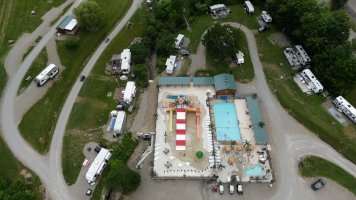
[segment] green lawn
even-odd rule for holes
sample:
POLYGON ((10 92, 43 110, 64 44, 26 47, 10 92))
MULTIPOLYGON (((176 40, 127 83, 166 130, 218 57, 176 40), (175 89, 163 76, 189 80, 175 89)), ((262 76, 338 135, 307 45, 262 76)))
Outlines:
POLYGON ((303 93, 301 91, 291 78, 291 74, 296 73, 296 71, 291 70, 284 57, 283 52, 283 48, 274 45, 266 38, 275 32, 274 28, 271 31, 256 35, 257 42, 261 60, 263 64, 266 78, 270 88, 278 90, 277 96, 282 106, 298 121, 316 134, 323 140, 329 144, 338 151, 353 162, 356 163, 356 129, 354 125, 345 128, 332 117, 322 106, 322 105, 327 99, 320 95, 315 95, 307 96, 303 93), (283 75, 283 79, 279 78, 283 75))
POLYGON ((58 118, 59 113, 73 84, 76 80, 86 61, 95 50, 98 45, 103 41, 106 36, 121 17, 125 14, 127 9, 130 7, 132 0, 124 0, 118 1, 114 0, 102 1, 97 0, 97 3, 103 8, 105 15, 105 24, 98 32, 86 32, 82 31, 79 35, 79 47, 74 50, 67 49, 64 42, 58 42, 57 47, 61 62, 65 69, 61 75, 61 80, 54 84, 44 97, 39 101, 24 115, 23 119, 19 125, 20 130, 25 139, 40 152, 43 153, 47 152, 52 136, 54 128, 58 118))
POLYGON ((201 72, 205 72, 202 74, 209 73, 210 76, 222 73, 231 72, 239 82, 246 83, 251 81, 254 77, 254 73, 253 66, 251 61, 249 52, 248 47, 247 40, 244 33, 237 29, 235 29, 239 32, 238 45, 240 49, 244 54, 245 62, 242 66, 238 66, 234 65, 234 67, 229 67, 229 64, 227 60, 222 60, 214 59, 214 55, 209 55, 208 50, 207 53, 206 58, 207 68, 209 69, 205 70, 197 71, 198 76, 201 72))
POLYGON ((0 92, 1 94, 7 80, 6 77, 6 73, 3 66, 6 53, 8 52, 11 47, 7 44, 8 40, 16 40, 22 33, 27 32, 31 32, 42 22, 41 18, 50 8, 58 6, 62 4, 66 0, 53 0, 52 3, 48 3, 48 1, 42 0, 41 1, 35 0, 0 0, 0 9, 5 6, 4 12, 0 14, 0 72, 0 92), (30 14, 32 10, 36 10, 36 16, 31 16, 30 14))
POLYGON ((124 29, 115 37, 99 59, 95 65, 90 75, 86 80, 79 94, 77 102, 75 103, 68 122, 64 143, 63 154, 63 173, 66 180, 69 184, 75 183, 80 170, 80 165, 83 161, 84 157, 81 151, 73 151, 71 148, 82 149, 85 144, 90 141, 99 141, 100 137, 84 137, 80 134, 89 134, 90 130, 96 130, 97 133, 102 132, 102 128, 108 121, 110 111, 115 108, 116 104, 112 97, 107 97, 107 93, 110 92, 114 93, 115 87, 124 87, 126 83, 116 79, 112 76, 104 73, 106 63, 108 62, 112 55, 112 54, 119 53, 130 44, 133 38, 140 36, 143 30, 144 26, 142 22, 141 16, 138 11, 130 21, 134 24, 131 29, 124 29), (78 134, 73 134, 74 131, 78 134))
POLYGON ((238 22, 242 24, 243 24, 251 29, 257 29, 259 26, 257 21, 258 13, 260 12, 259 8, 255 7, 255 15, 250 16, 246 14, 241 3, 237 5, 231 6, 228 7, 231 9, 231 13, 228 18, 218 19, 214 20, 210 15, 206 15, 195 17, 194 17, 190 26, 192 30, 190 33, 188 30, 186 30, 182 32, 185 36, 189 38, 190 42, 188 48, 192 53, 196 52, 198 46, 203 33, 211 26, 214 24, 212 23, 221 22, 238 22))
POLYGON ((32 83, 33 83, 34 78, 46 67, 47 67, 48 58, 46 49, 44 48, 34 61, 24 77, 24 78, 21 83, 20 86, 19 90, 20 92, 25 89, 32 83), (25 79, 29 76, 33 77, 32 78, 29 82, 25 79))
POLYGON ((338 166, 330 162, 318 157, 310 156, 312 157, 307 157, 302 161, 299 164, 299 170, 302 176, 307 177, 320 177, 320 176, 329 178, 336 181, 338 183, 356 195, 356 177, 354 177, 350 174, 338 166))

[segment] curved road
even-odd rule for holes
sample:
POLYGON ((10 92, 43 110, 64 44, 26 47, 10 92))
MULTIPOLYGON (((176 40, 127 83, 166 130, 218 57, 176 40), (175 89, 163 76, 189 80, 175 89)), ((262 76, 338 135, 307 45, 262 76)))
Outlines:
POLYGON ((257 93, 259 96, 264 113, 264 118, 266 121, 266 126, 270 133, 269 138, 272 145, 272 156, 277 158, 273 160, 274 171, 276 172, 277 184, 278 185, 276 194, 271 199, 275 200, 294 199, 318 199, 310 189, 304 190, 302 178, 298 175, 298 160, 307 155, 316 155, 332 162, 338 165, 351 174, 356 177, 356 167, 353 163, 346 159, 331 147, 317 137, 310 131, 300 124, 291 116, 287 112, 279 103, 277 99, 272 93, 268 87, 260 60, 254 35, 252 31, 246 27, 237 23, 226 23, 236 28, 240 28, 245 34, 248 42, 248 46, 255 73, 256 80, 255 83, 257 93))
MULTIPOLYGON (((49 196, 53 199, 61 200, 65 199, 68 200, 81 198, 70 193, 63 177, 61 163, 62 143, 67 121, 75 99, 77 96, 82 85, 82 82, 77 81, 73 87, 62 110, 53 136, 49 155, 44 156, 35 151, 21 136, 17 126, 14 114, 15 105, 15 101, 20 83, 31 64, 51 38, 55 35, 57 26, 64 18, 66 16, 72 13, 72 10, 80 4, 82 0, 77 0, 69 10, 65 13, 42 39, 38 44, 25 59, 15 75, 8 80, 6 87, 4 91, 3 100, 1 106, 1 117, 2 131, 4 140, 18 160, 19 160, 38 175, 49 193, 49 196)), ((114 38, 125 25, 138 8, 142 1, 143 0, 134 0, 130 8, 122 20, 108 36, 110 39, 114 38)), ((110 42, 107 43, 103 42, 97 49, 82 71, 82 74, 88 75, 101 54, 110 42)))

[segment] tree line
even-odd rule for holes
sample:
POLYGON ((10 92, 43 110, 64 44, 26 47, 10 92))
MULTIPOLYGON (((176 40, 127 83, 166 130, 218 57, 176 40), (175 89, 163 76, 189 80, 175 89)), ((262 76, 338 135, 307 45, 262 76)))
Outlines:
POLYGON ((352 42, 348 41, 350 30, 350 20, 345 11, 340 9, 331 10, 336 6, 330 7, 324 4, 319 4, 314 0, 268 0, 266 5, 267 9, 273 17, 274 23, 280 31, 287 33, 294 43, 302 44, 305 48, 312 59, 312 64, 314 71, 318 78, 332 96, 348 94, 356 86, 356 60, 353 55, 352 42))
POLYGON ((11 182, 0 176, 0 200, 34 200, 37 198, 36 197, 35 193, 28 188, 22 180, 18 179, 12 182, 11 182))

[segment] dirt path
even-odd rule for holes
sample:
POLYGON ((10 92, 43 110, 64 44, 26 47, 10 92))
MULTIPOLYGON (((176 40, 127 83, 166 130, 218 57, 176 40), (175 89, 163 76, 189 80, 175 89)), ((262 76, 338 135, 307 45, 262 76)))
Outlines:
POLYGON ((206 67, 206 49, 204 45, 203 45, 201 41, 200 41, 196 54, 192 54, 190 55, 191 61, 192 59, 191 65, 189 68, 189 74, 190 76, 194 76, 194 73, 198 70, 207 68, 206 67))

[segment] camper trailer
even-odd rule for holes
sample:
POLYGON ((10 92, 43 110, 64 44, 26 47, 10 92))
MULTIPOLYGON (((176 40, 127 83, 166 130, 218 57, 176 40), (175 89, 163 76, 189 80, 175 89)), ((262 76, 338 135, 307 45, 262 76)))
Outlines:
POLYGON ((310 69, 304 69, 301 73, 302 78, 303 78, 308 86, 312 89, 314 93, 319 93, 323 91, 323 86, 321 84, 311 71, 310 69))
POLYGON ((310 67, 311 61, 310 57, 309 56, 302 46, 300 45, 296 45, 295 48, 297 52, 297 54, 302 65, 306 67, 306 68, 310 67))
POLYGON ((135 96, 136 92, 136 89, 135 82, 131 81, 128 81, 126 84, 125 90, 123 91, 122 92, 123 96, 123 100, 124 100, 126 104, 131 104, 132 101, 135 96))
POLYGON ((171 55, 166 61, 166 73, 169 74, 173 74, 174 69, 176 66, 176 56, 171 55))
POLYGON ((115 137, 123 133, 123 130, 125 126, 126 122, 126 115, 125 111, 118 111, 117 114, 116 119, 113 130, 114 132, 113 134, 115 137))
POLYGON ((244 3, 244 7, 247 13, 250 14, 250 15, 254 13, 254 8, 251 2, 249 1, 245 1, 244 3))
POLYGON ((272 18, 268 12, 266 11, 262 11, 260 16, 263 21, 267 23, 271 23, 272 22, 272 18))
POLYGON ((43 85, 47 82, 48 79, 50 79, 54 78, 59 71, 59 69, 56 65, 52 64, 50 64, 36 77, 34 81, 35 81, 36 85, 39 87, 43 85))
POLYGON ((130 67, 131 61, 131 53, 130 49, 124 49, 122 53, 121 54, 121 73, 125 75, 129 74, 130 72, 131 65, 130 67))
POLYGON ((107 164, 107 162, 111 157, 112 154, 107 149, 103 148, 102 147, 100 151, 98 154, 95 158, 88 170, 86 174, 86 179, 90 185, 91 184, 94 183, 97 177, 98 176, 102 173, 104 169, 107 164))
POLYGON ((175 39, 175 47, 176 49, 180 49, 183 44, 184 40, 184 35, 180 34, 178 34, 178 35, 175 39))
POLYGON ((339 110, 340 110, 354 123, 356 123, 356 109, 345 99, 341 96, 339 96, 333 100, 333 102, 339 110))

